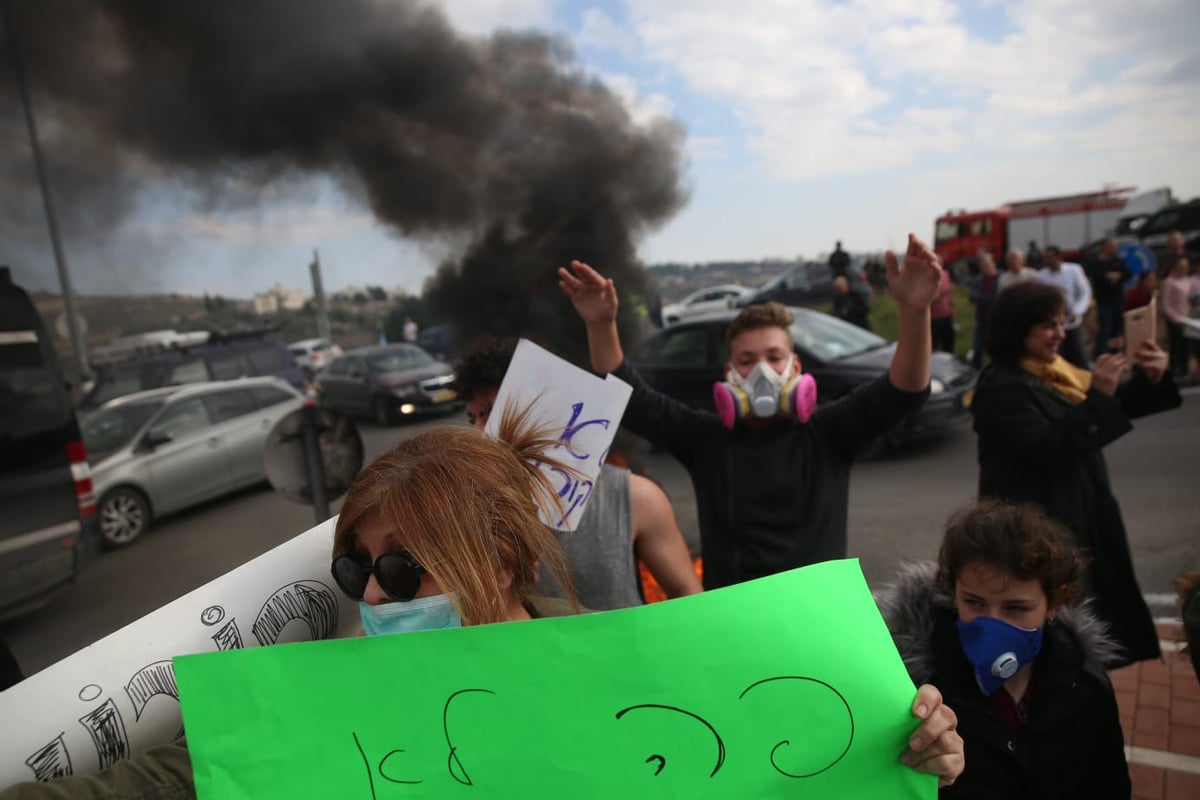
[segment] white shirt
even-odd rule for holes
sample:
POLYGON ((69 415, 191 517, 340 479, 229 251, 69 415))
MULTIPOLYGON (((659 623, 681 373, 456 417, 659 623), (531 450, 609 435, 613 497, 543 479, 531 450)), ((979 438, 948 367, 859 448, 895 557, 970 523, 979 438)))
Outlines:
POLYGON ((1062 291, 1066 299, 1066 318, 1064 329, 1074 329, 1079 327, 1089 307, 1092 297, 1091 286, 1081 266, 1073 262, 1062 262, 1059 270, 1055 271, 1048 267, 1043 267, 1037 271, 1037 276, 1040 281, 1057 287, 1062 291))

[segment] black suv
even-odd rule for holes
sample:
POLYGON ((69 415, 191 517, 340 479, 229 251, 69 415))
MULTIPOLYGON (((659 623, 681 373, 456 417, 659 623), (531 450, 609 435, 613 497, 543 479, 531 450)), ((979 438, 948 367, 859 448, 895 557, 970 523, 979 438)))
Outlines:
POLYGON ((114 398, 140 391, 190 383, 236 379, 241 377, 272 376, 285 380, 300 390, 304 387, 303 375, 287 345, 281 341, 264 338, 264 331, 224 334, 213 332, 201 344, 164 347, 94 362, 95 381, 80 403, 82 409, 93 409, 114 398))
POLYGON ((0 267, 0 509, 0 619, 10 618, 44 603, 52 591, 74 578, 78 571, 100 551, 94 496, 87 457, 65 379, 45 326, 28 294, 13 283, 8 267, 0 267))

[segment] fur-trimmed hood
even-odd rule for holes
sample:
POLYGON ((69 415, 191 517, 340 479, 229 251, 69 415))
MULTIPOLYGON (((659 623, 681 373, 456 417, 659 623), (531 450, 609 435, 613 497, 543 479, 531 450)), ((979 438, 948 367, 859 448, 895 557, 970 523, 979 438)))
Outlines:
MULTIPOLYGON (((928 682, 935 670, 932 642, 935 624, 938 618, 953 612, 953 600, 936 586, 937 566, 934 562, 910 562, 901 566, 894 581, 875 593, 875 600, 912 679, 918 684, 928 682)), ((1055 618, 1054 625, 1061 628, 1075 639, 1085 654, 1085 667, 1104 675, 1103 665, 1120 652, 1119 646, 1108 636, 1104 623, 1090 611, 1087 602, 1075 605, 1064 605, 1055 618)))

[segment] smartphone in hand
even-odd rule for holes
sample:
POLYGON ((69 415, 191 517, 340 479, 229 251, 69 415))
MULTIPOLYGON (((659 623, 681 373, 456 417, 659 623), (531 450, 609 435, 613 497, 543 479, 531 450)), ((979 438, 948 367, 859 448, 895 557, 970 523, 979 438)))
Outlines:
POLYGON ((1148 305, 1124 312, 1124 327, 1125 355, 1130 359, 1143 342, 1147 340, 1156 341, 1157 337, 1156 306, 1156 298, 1152 298, 1148 305))

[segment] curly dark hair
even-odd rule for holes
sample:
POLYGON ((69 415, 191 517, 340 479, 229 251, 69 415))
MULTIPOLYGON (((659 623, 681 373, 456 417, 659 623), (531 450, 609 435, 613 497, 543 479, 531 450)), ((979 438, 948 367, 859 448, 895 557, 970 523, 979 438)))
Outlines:
POLYGON ((726 346, 731 345, 734 338, 744 331, 770 327, 778 327, 787 331, 794 320, 793 316, 783 304, 773 301, 748 306, 738 313, 728 326, 726 333, 726 346))
POLYGON ((1032 328, 1049 320, 1065 309, 1065 298, 1061 290, 1055 286, 1034 280, 1021 283, 1008 287, 998 294, 994 302, 989 316, 984 345, 986 351, 994 362, 1015 367, 1026 354, 1025 340, 1032 328))
POLYGON ((473 342, 461 359, 455 370, 455 388, 461 400, 468 402, 487 391, 499 388, 513 357, 517 340, 510 338, 499 338, 489 335, 484 335, 473 342))
POLYGON ((1037 580, 1051 603, 1059 599, 1067 601, 1078 595, 1080 579, 1085 563, 1069 530, 1035 505, 983 498, 951 516, 938 556, 938 587, 953 597, 957 577, 966 566, 975 563, 986 564, 1020 580, 1037 580))

